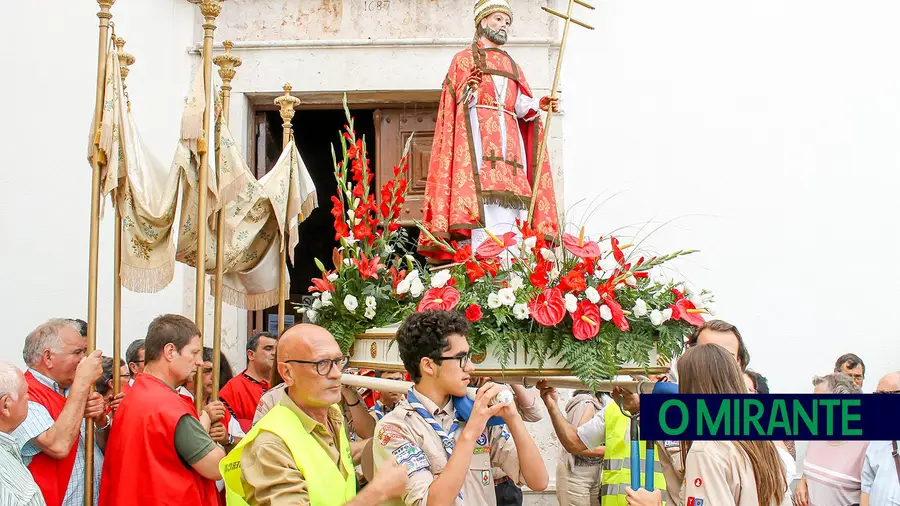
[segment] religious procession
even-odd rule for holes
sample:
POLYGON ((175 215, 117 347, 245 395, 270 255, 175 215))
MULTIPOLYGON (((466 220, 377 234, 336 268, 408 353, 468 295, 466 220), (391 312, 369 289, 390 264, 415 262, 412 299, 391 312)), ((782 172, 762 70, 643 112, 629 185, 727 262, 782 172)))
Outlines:
MULTIPOLYGON (((436 505, 514 506, 884 506, 900 503, 900 461, 896 441, 760 439, 664 440, 645 436, 640 407, 661 396, 775 395, 763 370, 793 393, 830 397, 863 392, 867 350, 874 393, 900 394, 896 337, 871 326, 860 340, 839 319, 857 317, 829 310, 830 324, 849 332, 840 339, 806 338, 778 315, 766 315, 785 331, 775 335, 759 314, 779 312, 751 288, 769 282, 763 267, 728 285, 728 262, 747 258, 742 241, 713 229, 665 235, 671 222, 622 224, 606 204, 616 169, 593 164, 613 147, 577 130, 605 121, 591 101, 608 91, 585 62, 621 42, 612 19, 629 15, 596 0, 452 0, 448 2, 369 0, 160 0, 158 5, 99 0, 96 74, 90 76, 94 101, 86 153, 91 172, 72 170, 74 180, 90 181, 90 218, 67 225, 84 232, 86 260, 73 267, 80 299, 62 281, 42 288, 61 300, 20 309, 25 331, 10 334, 0 365, 0 506, 243 506, 436 505), (131 49, 138 34, 158 45, 147 65, 179 65, 190 73, 147 77, 131 49), (161 40, 194 40, 181 62, 161 40), (173 160, 161 147, 177 132, 173 160), (177 115, 161 108, 182 97, 177 115), (728 240, 740 257, 724 258, 728 240), (713 276, 697 262, 721 267, 713 276), (725 290, 698 289, 696 280, 725 290)), ((633 203, 653 209, 654 183, 635 169, 633 203)), ((684 200, 703 200, 702 182, 686 181, 679 210, 705 212, 684 200)), ((88 4, 68 1, 65 8, 83 21, 88 4)), ((659 192, 690 177, 673 170, 659 192)), ((69 193, 61 178, 47 183, 69 193)), ((807 268, 781 259, 799 273, 807 268)))

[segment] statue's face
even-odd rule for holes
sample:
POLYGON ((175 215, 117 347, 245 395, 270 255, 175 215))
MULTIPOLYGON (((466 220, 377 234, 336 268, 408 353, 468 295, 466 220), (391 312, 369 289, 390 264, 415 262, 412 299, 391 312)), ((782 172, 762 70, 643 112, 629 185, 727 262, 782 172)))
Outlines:
POLYGON ((498 12, 490 15, 482 21, 479 27, 479 35, 486 38, 491 42, 498 45, 502 45, 507 42, 508 32, 511 22, 510 17, 504 13, 498 12))

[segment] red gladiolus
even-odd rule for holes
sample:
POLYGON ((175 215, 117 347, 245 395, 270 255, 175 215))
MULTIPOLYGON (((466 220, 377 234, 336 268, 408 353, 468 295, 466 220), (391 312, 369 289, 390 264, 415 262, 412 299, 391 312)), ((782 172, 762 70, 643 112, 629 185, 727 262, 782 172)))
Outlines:
POLYGON ((580 292, 586 290, 586 283, 584 273, 577 269, 571 271, 560 279, 559 287, 565 292, 580 292))
POLYGON ((572 313, 573 323, 573 336, 578 340, 583 341, 592 339, 599 333, 601 322, 599 307, 588 300, 583 300, 578 303, 576 311, 572 313))
POLYGON ((329 275, 333 274, 336 271, 329 271, 322 274, 322 278, 314 278, 310 281, 314 284, 308 288, 308 293, 323 292, 327 291, 330 292, 334 292, 335 288, 333 284, 327 279, 329 275))
POLYGON ((500 236, 498 236, 496 241, 492 238, 487 239, 478 246, 475 253, 477 258, 482 259, 492 258, 497 256, 507 248, 516 244, 515 236, 515 232, 508 232, 500 236))
POLYGON ((363 279, 369 279, 371 278, 378 279, 378 270, 385 267, 385 265, 380 263, 380 257, 374 256, 372 260, 367 259, 365 255, 361 254, 359 259, 353 259, 353 263, 357 266, 363 279))
POLYGON ((456 252, 453 257, 453 263, 464 263, 471 259, 472 255, 472 248, 470 244, 466 244, 465 246, 459 247, 455 245, 453 246, 456 248, 456 252))
POLYGON ((469 283, 473 283, 486 275, 485 271, 478 262, 470 261, 465 263, 466 269, 466 273, 469 283))
POLYGON ((466 309, 465 314, 467 320, 473 323, 479 321, 483 316, 482 308, 477 304, 472 304, 466 309))
POLYGON ((541 260, 539 260, 532 274, 530 274, 529 279, 532 285, 544 290, 549 282, 548 272, 549 262, 541 260))
POLYGON ((486 259, 480 262, 480 266, 484 269, 484 271, 495 278, 500 268, 500 263, 496 259, 492 258, 490 259, 486 259))
POLYGON ((562 236, 564 247, 572 254, 580 258, 594 258, 599 257, 601 253, 599 246, 596 242, 583 240, 583 238, 576 237, 565 232, 562 236))
POLYGON ((458 290, 451 286, 445 286, 441 288, 432 288, 426 291, 417 307, 417 312, 421 312, 431 310, 453 310, 459 302, 460 298, 460 294, 458 290))
POLYGON ((630 324, 626 318, 621 306, 617 301, 611 298, 607 298, 604 302, 610 308, 612 315, 612 320, 616 327, 623 332, 630 330, 630 324))
POLYGON ((558 288, 552 288, 544 291, 529 303, 529 308, 532 318, 538 323, 544 326, 552 326, 556 325, 562 321, 566 314, 565 303, 562 294, 558 288))
POLYGON ((624 266, 625 261, 624 260, 624 255, 619 246, 619 241, 615 237, 611 237, 610 242, 613 253, 614 258, 620 266, 624 266))
POLYGON ((389 271, 392 279, 392 292, 396 294, 397 285, 405 278, 407 272, 405 269, 397 271, 397 268, 392 266, 389 271))
POLYGON ((360 240, 369 239, 374 237, 371 227, 363 221, 353 227, 353 234, 355 239, 360 240))

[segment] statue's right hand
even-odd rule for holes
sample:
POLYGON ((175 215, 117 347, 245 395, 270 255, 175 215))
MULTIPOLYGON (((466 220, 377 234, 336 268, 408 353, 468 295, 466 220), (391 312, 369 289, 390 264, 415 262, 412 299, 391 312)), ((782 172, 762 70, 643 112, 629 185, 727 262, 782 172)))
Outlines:
POLYGON ((480 85, 483 77, 483 73, 481 69, 477 67, 475 67, 467 79, 468 86, 474 88, 480 85))

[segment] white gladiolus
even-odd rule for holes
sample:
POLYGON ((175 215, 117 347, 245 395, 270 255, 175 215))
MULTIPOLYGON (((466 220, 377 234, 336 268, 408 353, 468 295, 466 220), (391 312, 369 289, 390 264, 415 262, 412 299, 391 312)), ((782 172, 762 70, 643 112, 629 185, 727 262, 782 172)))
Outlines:
POLYGON ((699 292, 693 284, 686 282, 683 283, 683 288, 686 295, 689 296, 699 295, 699 292))
POLYGON ((323 292, 321 298, 321 302, 323 307, 331 306, 333 297, 332 293, 325 291, 327 292, 323 292))
POLYGON ((663 320, 664 322, 670 320, 672 317, 672 309, 668 308, 667 308, 662 311, 663 320))
POLYGON ((357 309, 358 305, 358 301, 356 297, 352 295, 347 295, 344 299, 343 303, 345 307, 348 311, 353 312, 357 309))
POLYGON ((649 316, 650 320, 653 325, 658 326, 664 322, 664 318, 662 312, 656 309, 655 309, 650 312, 649 316))
POLYGON ((633 288, 637 286, 637 282, 636 278, 632 275, 629 275, 625 280, 625 284, 628 286, 633 288))
POLYGON ((637 299, 634 306, 632 310, 634 316, 639 317, 647 316, 648 308, 645 302, 641 299, 637 299))
POLYGON ((499 290, 498 295, 499 300, 502 305, 511 306, 515 305, 515 297, 514 292, 512 288, 504 288, 499 290))
POLYGON ((367 308, 370 308, 375 309, 377 304, 376 300, 374 296, 367 296, 365 300, 365 304, 367 308))
POLYGON ((451 274, 449 269, 445 269, 440 271, 439 271, 432 277, 431 282, 431 286, 434 288, 440 288, 444 287, 451 278, 451 274))
POLYGON ((355 211, 352 209, 351 209, 347 211, 348 216, 350 220, 354 220, 355 218, 355 211))
POLYGON ((501 307, 502 303, 501 303, 499 295, 496 293, 492 293, 488 295, 488 307, 492 309, 496 309, 501 307))
POLYGON ((364 313, 364 317, 371 320, 375 317, 376 313, 376 311, 374 307, 367 307, 364 313))
POLYGON ((311 324, 312 323, 316 323, 317 319, 317 311, 312 309, 308 309, 305 313, 311 324))
POLYGON ((530 315, 530 311, 528 305, 524 303, 518 303, 513 308, 513 313, 516 318, 520 320, 527 319, 530 315))
POLYGON ((573 314, 577 309, 577 305, 578 301, 576 297, 571 293, 567 293, 564 297, 565 304, 566 310, 573 314))
POLYGON ((389 256, 394 253, 394 249, 393 247, 389 245, 385 245, 384 250, 384 252, 385 256, 389 256))
POLYGON ((340 276, 336 273, 332 273, 328 275, 326 279, 330 282, 334 282, 340 276))
POLYGON ((650 269, 648 274, 649 278, 655 283, 660 284, 665 284, 666 281, 665 276, 660 266, 655 266, 650 269))
POLYGON ((547 248, 542 248, 539 253, 543 256, 544 260, 551 261, 555 261, 556 257, 555 253, 551 250, 547 248))
POLYGON ((522 277, 517 274, 511 274, 509 281, 509 285, 512 290, 516 291, 523 287, 524 283, 522 277))
POLYGON ((313 293, 312 297, 314 298, 318 298, 322 295, 320 293, 316 292, 317 293, 313 293))
POLYGON ((536 236, 533 236, 528 238, 523 241, 523 244, 525 248, 530 249, 534 248, 536 245, 536 236))
POLYGON ((319 299, 315 299, 312 304, 311 307, 314 309, 318 309, 322 307, 322 301, 319 299))
POLYGON ((410 282, 410 283, 415 279, 419 278, 419 273, 417 269, 413 269, 406 275, 404 279, 410 282))
POLYGON ((411 283, 407 279, 404 279, 399 282, 396 289, 396 294, 401 295, 405 294, 410 291, 411 283))
POLYGON ((599 266, 602 270, 607 271, 611 271, 617 268, 619 265, 615 258, 611 256, 607 256, 599 261, 599 266))
POLYGON ((714 304, 708 301, 705 305, 705 309, 710 316, 715 316, 716 310, 716 308, 714 304))
POLYGON ((605 305, 601 305, 599 309, 601 318, 606 321, 610 321, 612 318, 612 314, 611 310, 608 306, 604 304, 605 305))
POLYGON ((353 263, 351 259, 349 258, 345 258, 344 257, 343 262, 345 266, 352 267, 353 265, 353 263))
POLYGON ((424 291, 424 285, 420 279, 416 276, 411 283, 410 288, 410 295, 415 298, 421 296, 424 291))
POLYGON ((705 308, 706 303, 704 299, 698 294, 694 294, 687 297, 689 301, 693 303, 696 308, 701 309, 705 308))
POLYGON ((590 302, 596 304, 600 301, 600 295, 597 290, 593 287, 589 287, 584 291, 585 295, 590 302))
POLYGON ((555 265, 549 273, 549 279, 552 280, 558 279, 561 273, 560 268, 555 265))

